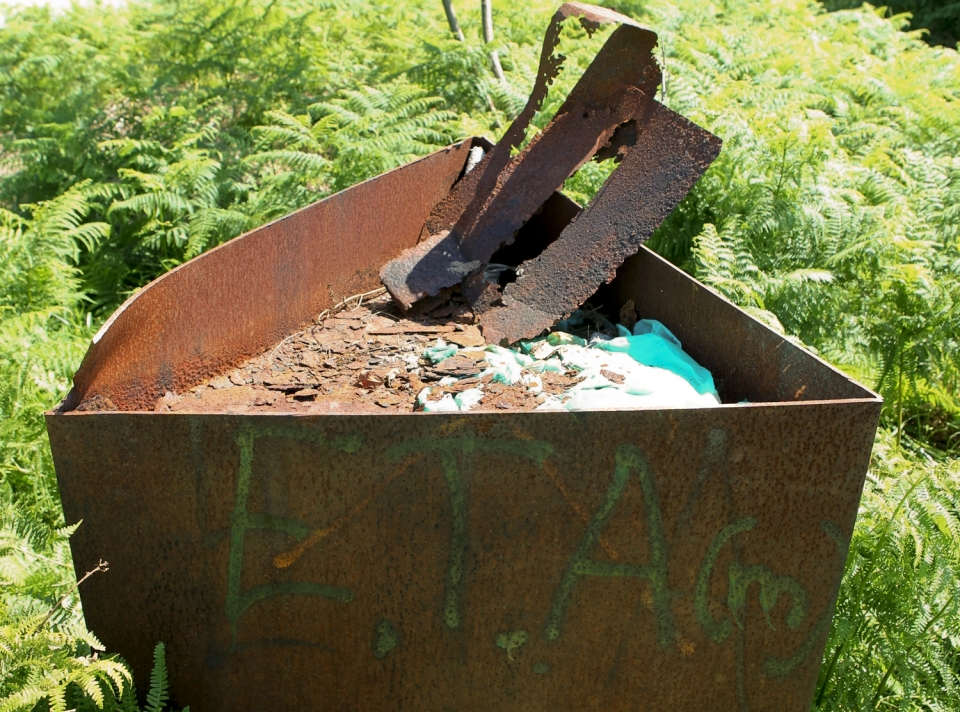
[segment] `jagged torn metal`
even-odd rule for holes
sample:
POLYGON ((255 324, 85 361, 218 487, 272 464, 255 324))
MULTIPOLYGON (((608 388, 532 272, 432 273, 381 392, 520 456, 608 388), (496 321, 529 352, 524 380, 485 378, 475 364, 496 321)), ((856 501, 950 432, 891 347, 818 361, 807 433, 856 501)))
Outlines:
POLYGON ((547 29, 537 81, 526 106, 497 145, 473 171, 463 177, 433 211, 424 228, 425 240, 382 268, 381 279, 402 308, 407 309, 426 297, 433 297, 460 283, 473 306, 487 341, 504 344, 535 336, 578 308, 602 284, 612 279, 623 260, 634 254, 679 203, 720 152, 721 140, 653 100, 662 77, 654 55, 657 35, 616 12, 588 5, 567 3, 558 10, 547 29), (591 158, 616 158, 619 165, 593 201, 540 255, 519 265, 517 280, 504 289, 482 282, 482 268, 499 249, 513 242, 518 230, 570 176, 591 158), (590 32, 605 23, 619 23, 549 125, 519 155, 514 155, 564 58, 555 53, 562 21, 576 16, 590 32))
POLYGON ((658 35, 624 16, 607 9, 579 3, 566 3, 555 13, 546 32, 537 79, 526 106, 485 159, 456 185, 431 215, 423 231, 429 237, 382 268, 381 280, 402 308, 409 309, 417 301, 460 283, 471 273, 476 273, 501 246, 512 243, 516 232, 570 176, 609 142, 617 128, 648 108, 662 79, 654 54, 658 35), (591 34, 603 24, 619 24, 548 126, 517 155, 513 155, 524 139, 528 126, 545 99, 549 85, 559 73, 564 57, 555 53, 564 19, 575 16, 591 34))
POLYGON ((721 143, 718 138, 657 102, 653 102, 640 124, 642 130, 636 142, 624 155, 620 164, 587 208, 538 256, 521 264, 517 271, 520 276, 503 290, 500 302, 479 317, 484 338, 493 343, 512 343, 522 338, 532 338, 570 314, 594 293, 600 285, 613 279, 619 266, 636 252, 680 202, 719 154, 721 143))

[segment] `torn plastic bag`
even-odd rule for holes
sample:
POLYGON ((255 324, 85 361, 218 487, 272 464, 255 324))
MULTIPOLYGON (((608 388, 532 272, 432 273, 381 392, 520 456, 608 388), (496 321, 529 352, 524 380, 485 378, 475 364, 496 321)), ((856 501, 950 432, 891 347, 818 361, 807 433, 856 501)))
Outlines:
POLYGON ((701 366, 683 350, 679 341, 663 324, 657 321, 645 319, 637 322, 634 328, 634 335, 618 337, 608 341, 595 343, 595 347, 606 351, 625 353, 642 365, 665 369, 685 379, 698 393, 717 395, 712 375, 708 370, 701 366))
POLYGON ((721 404, 716 392, 700 393, 686 378, 669 369, 644 365, 627 353, 620 351, 608 351, 604 347, 612 342, 602 342, 590 348, 573 345, 561 346, 556 352, 565 365, 581 372, 582 380, 558 397, 550 397, 537 409, 585 410, 611 408, 644 408, 711 407, 721 404))

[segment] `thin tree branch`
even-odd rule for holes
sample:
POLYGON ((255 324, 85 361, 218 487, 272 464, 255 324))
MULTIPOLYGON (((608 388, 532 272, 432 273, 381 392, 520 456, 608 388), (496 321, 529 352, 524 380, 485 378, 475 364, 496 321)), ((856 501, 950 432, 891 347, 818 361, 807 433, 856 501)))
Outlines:
MULTIPOLYGON (((492 18, 492 0, 481 0, 483 33, 485 45, 491 43, 494 38, 494 34, 492 18)), ((497 79, 501 82, 505 82, 505 79, 497 50, 492 50, 490 54, 493 71, 497 79)))
POLYGON ((452 4, 452 0, 443 0, 443 4, 450 28, 451 32, 455 35, 458 40, 462 42, 465 40, 463 33, 460 27, 452 4))
POLYGON ((493 41, 494 35, 492 20, 492 4, 491 0, 481 0, 483 34, 485 43, 489 43, 493 41))
POLYGON ((83 583, 95 573, 108 571, 109 564, 106 561, 100 560, 97 566, 86 574, 70 588, 50 610, 44 619, 37 628, 37 630, 43 628, 56 611, 57 609, 61 608, 66 599, 83 583))

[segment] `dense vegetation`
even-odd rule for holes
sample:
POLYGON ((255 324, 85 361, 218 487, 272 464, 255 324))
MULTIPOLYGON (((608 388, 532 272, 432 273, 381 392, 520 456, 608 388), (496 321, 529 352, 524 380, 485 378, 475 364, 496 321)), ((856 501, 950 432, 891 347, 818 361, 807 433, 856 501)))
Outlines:
MULTIPOLYGON (((960 3, 955 0, 893 0, 880 4, 886 6, 890 14, 909 14, 910 28, 924 31, 924 39, 931 43, 956 47, 960 34, 960 3)), ((831 10, 848 9, 863 6, 863 0, 825 0, 824 5, 831 10)))
MULTIPOLYGON (((497 135, 521 107, 533 80, 542 31, 554 4, 545 0, 494 9, 494 42, 483 43, 479 7, 456 2, 465 42, 452 36, 439 0, 371 4, 355 0, 158 0, 117 9, 77 8, 59 15, 32 8, 11 13, 0 33, 0 694, 0 712, 34 707, 133 709, 129 674, 83 627, 41 412, 61 398, 94 330, 125 296, 174 265, 264 222, 465 135, 497 135), (496 49, 505 79, 498 79, 490 64, 496 49)), ((813 0, 628 0, 615 4, 660 32, 666 65, 665 101, 725 139, 723 155, 654 238, 653 247, 770 324, 804 343, 886 395, 887 403, 814 704, 824 710, 944 710, 960 708, 960 581, 960 405, 957 398, 960 369, 960 110, 960 58, 954 50, 928 46, 899 19, 866 7, 826 14, 813 0)), ((568 88, 599 45, 571 24, 560 48, 570 59, 557 85, 568 88)), ((587 202, 610 167, 591 163, 568 181, 567 192, 587 202)), ((148 709, 166 705, 161 652, 148 709)), ((543 127, 564 91, 552 92, 536 124, 543 127)))

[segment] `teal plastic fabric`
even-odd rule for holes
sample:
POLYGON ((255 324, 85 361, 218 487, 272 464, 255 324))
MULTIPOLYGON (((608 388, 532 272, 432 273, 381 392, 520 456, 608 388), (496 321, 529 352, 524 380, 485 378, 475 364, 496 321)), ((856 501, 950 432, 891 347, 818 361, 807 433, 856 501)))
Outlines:
POLYGON ((528 367, 534 363, 534 359, 522 353, 494 345, 488 345, 485 350, 487 352, 486 359, 488 367, 481 375, 491 374, 494 382, 510 385, 515 383, 521 378, 523 368, 528 367))
POLYGON ((681 348, 679 340, 661 323, 655 320, 641 320, 634 326, 634 335, 617 337, 609 341, 596 343, 596 347, 609 352, 626 353, 637 362, 647 366, 665 369, 685 379, 700 394, 717 394, 711 372, 698 364, 681 348))
POLYGON ((424 350, 424 355, 432 364, 437 364, 450 357, 454 356, 458 351, 457 345, 453 344, 448 344, 442 341, 442 339, 438 339, 437 344, 424 350))
MULTIPOLYGON (((491 376, 494 382, 509 384, 523 383, 529 392, 542 394, 541 410, 588 410, 610 408, 639 408, 712 407, 720 404, 711 374, 682 350, 679 340, 660 321, 642 320, 636 323, 632 332, 621 325, 617 325, 618 338, 593 335, 590 342, 569 333, 555 331, 544 337, 522 342, 518 351, 491 344, 485 348, 486 367, 480 376, 491 376), (580 379, 560 396, 544 394, 542 380, 537 374, 551 371, 562 373, 572 371, 579 372, 580 379)), ((428 400, 433 389, 425 387, 417 397, 418 407, 426 412, 443 412, 468 411, 480 404, 484 396, 483 385, 454 395, 444 392, 439 400, 428 400)), ((458 346, 439 340, 423 354, 430 362, 437 363, 458 353, 458 346)), ((440 380, 440 385, 456 383, 456 378, 448 377, 440 380)))
POLYGON ((663 338, 681 348, 681 343, 677 338, 667 327, 657 320, 644 319, 638 321, 633 328, 633 335, 638 336, 652 333, 663 338))

